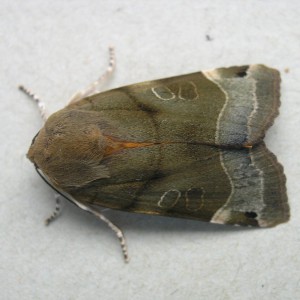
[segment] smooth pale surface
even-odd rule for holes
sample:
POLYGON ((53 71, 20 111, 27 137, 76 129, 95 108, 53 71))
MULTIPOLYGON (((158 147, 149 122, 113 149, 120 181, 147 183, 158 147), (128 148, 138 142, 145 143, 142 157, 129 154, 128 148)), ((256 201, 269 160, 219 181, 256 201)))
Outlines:
POLYGON ((299 105, 300 52, 299 27, 300 4, 298 0, 284 1, 235 1, 231 5, 222 1, 191 1, 187 7, 186 1, 79 1, 71 2, 17 1, 2 1, 0 24, 2 42, 0 46, 1 62, 1 139, 1 182, 0 235, 1 246, 0 259, 0 278, 1 296, 5 299, 94 299, 96 294, 104 299, 164 299, 294 299, 300 290, 299 259, 300 208, 299 195, 300 168, 297 162, 299 147, 300 110, 299 105), (53 193, 38 177, 25 155, 32 138, 42 125, 35 106, 15 88, 19 84, 24 84, 40 95, 46 103, 49 113, 62 108, 73 93, 93 80, 105 69, 107 62, 107 48, 109 44, 115 44, 118 66, 110 88, 142 81, 166 77, 224 66, 263 63, 280 70, 282 74, 282 90, 280 114, 267 134, 266 141, 268 146, 285 168, 292 217, 289 223, 267 230, 250 230, 206 224, 199 222, 106 211, 107 215, 123 228, 127 237, 131 261, 128 266, 123 263, 119 244, 112 232, 94 218, 67 204, 62 217, 48 228, 44 228, 43 221, 54 208, 53 193), (212 41, 206 41, 206 35, 211 37, 212 41), (283 71, 289 67, 289 74, 283 71))

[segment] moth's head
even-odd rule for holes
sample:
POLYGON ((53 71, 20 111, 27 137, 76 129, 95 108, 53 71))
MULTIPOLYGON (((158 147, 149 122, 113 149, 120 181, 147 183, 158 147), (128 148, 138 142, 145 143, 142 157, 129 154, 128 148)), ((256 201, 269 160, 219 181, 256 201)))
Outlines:
POLYGON ((49 179, 54 186, 61 188, 69 186, 82 186, 91 181, 96 179, 109 177, 106 171, 101 164, 103 157, 108 146, 107 139, 103 136, 99 127, 93 116, 87 115, 88 112, 64 109, 50 116, 43 127, 33 140, 28 152, 27 156, 49 179))

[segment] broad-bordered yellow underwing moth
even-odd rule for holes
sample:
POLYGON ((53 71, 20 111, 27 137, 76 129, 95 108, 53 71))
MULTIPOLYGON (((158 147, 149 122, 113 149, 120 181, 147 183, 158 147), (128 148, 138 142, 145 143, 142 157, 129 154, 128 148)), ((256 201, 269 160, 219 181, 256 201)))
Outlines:
POLYGON ((100 213, 97 207, 102 207, 138 213, 195 219, 214 223, 269 227, 285 222, 290 218, 283 169, 274 155, 266 147, 263 141, 265 133, 279 112, 280 100, 280 75, 277 70, 261 65, 248 65, 236 67, 223 68, 140 83, 93 94, 93 90, 80 95, 63 109, 51 115, 33 140, 27 156, 53 187, 77 205, 103 219, 119 235, 126 260, 127 252, 121 231, 100 213))

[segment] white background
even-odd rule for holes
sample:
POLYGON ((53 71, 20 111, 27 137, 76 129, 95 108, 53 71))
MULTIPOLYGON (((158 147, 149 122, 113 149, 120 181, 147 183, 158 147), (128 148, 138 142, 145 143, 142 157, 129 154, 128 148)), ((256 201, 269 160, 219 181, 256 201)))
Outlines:
POLYGON ((2 0, 0 6, 0 84, 1 134, 0 269, 0 299, 239 299, 296 299, 300 292, 300 205, 299 192, 300 68, 300 4, 299 0, 281 1, 220 1, 153 0, 149 1, 74 1, 2 0), (266 136, 266 142, 284 166, 292 216, 290 222, 271 229, 249 230, 209 224, 193 221, 108 211, 107 215, 124 230, 129 245, 130 263, 124 264, 116 236, 102 223, 66 202, 62 217, 47 228, 42 223, 54 208, 53 191, 40 180, 25 155, 33 137, 39 129, 42 123, 35 105, 16 88, 21 83, 29 87, 42 97, 50 113, 62 108, 73 93, 87 85, 105 70, 107 63, 107 50, 110 43, 116 47, 117 69, 107 88, 223 66, 262 63, 279 69, 282 74, 282 103, 279 116, 266 136), (211 41, 206 40, 206 35, 211 36, 211 41))

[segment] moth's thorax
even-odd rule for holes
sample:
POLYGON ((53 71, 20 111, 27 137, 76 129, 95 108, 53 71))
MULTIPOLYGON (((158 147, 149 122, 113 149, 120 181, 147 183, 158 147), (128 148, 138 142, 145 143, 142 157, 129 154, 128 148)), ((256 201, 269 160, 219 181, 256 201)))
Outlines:
POLYGON ((54 114, 49 117, 44 126, 33 141, 27 155, 32 162, 47 175, 53 184, 59 187, 70 186, 82 186, 84 183, 96 178, 107 177, 104 170, 101 173, 100 163, 106 151, 111 148, 109 140, 103 136, 92 114, 85 112, 67 109, 63 109, 54 114))

